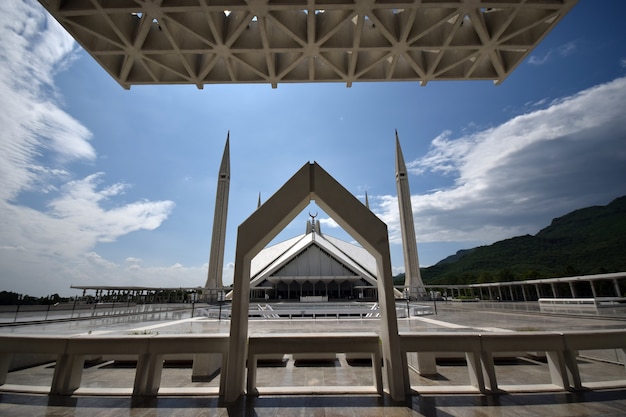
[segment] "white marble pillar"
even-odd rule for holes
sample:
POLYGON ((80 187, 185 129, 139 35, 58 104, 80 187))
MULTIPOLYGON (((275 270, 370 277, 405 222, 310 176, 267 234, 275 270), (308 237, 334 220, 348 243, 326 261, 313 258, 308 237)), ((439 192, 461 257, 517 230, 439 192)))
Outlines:
POLYGON ((229 133, 228 133, 219 171, 218 177, 211 246, 209 260, 207 279, 205 287, 208 291, 207 301, 213 302, 217 300, 218 291, 223 287, 222 276, 223 270, 224 250, 226 230, 229 192, 230 174, 229 139, 229 133))
POLYGON ((397 193, 399 208, 401 233, 403 248, 405 268, 405 286, 409 291, 410 298, 414 299, 418 297, 426 294, 419 267, 419 262, 410 192, 406 167, 396 130, 396 179, 397 193))

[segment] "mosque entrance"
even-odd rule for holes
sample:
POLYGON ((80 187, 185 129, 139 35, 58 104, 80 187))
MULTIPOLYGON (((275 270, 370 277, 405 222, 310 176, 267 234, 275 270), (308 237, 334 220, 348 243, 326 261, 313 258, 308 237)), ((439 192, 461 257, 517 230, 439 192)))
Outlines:
MULTIPOLYGON (((248 329, 250 298, 250 289, 276 273, 255 276, 251 273, 253 260, 312 200, 326 212, 368 252, 374 260, 376 274, 373 282, 378 289, 380 315, 379 330, 362 342, 373 343, 369 348, 357 347, 373 354, 372 361, 376 373, 377 391, 382 394, 382 369, 379 365, 384 363, 388 392, 395 401, 404 398, 408 379, 407 369, 400 350, 387 227, 380 219, 353 196, 316 163, 307 163, 290 179, 263 205, 238 227, 233 283, 229 346, 223 390, 225 402, 234 401, 247 391, 251 393, 255 391, 256 354, 267 348, 269 353, 294 353, 304 347, 312 353, 352 351, 357 343, 354 335, 348 338, 344 347, 333 341, 313 345, 311 341, 320 342, 319 336, 302 336, 306 342, 293 343, 291 339, 283 339, 287 343, 282 345, 274 338, 259 351, 249 351, 255 343, 250 343, 248 329), (253 362, 248 361, 250 354, 253 362), (246 363, 252 364, 248 369, 246 363)), ((295 244, 294 255, 311 246, 311 242, 305 240, 301 247, 295 244)), ((293 279, 297 274, 280 275, 286 280, 293 279)), ((276 272, 294 256, 274 268, 272 272, 276 272)), ((338 286, 338 293, 342 294, 343 286, 338 286)))
POLYGON ((264 248, 251 262, 250 299, 256 302, 265 300, 314 301, 376 300, 377 290, 377 271, 376 260, 367 250, 353 242, 345 241, 322 232, 316 212, 306 221, 306 233, 264 248))

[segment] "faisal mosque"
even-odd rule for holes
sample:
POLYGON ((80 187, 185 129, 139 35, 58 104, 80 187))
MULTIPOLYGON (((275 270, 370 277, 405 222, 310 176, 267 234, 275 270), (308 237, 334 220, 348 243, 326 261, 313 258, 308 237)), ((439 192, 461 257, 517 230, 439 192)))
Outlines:
MULTIPOLYGON (((379 274, 374 256, 361 246, 338 239, 322 232, 316 213, 309 213, 310 219, 307 223, 303 234, 263 249, 252 259, 250 267, 250 298, 257 299, 316 301, 343 300, 349 299, 376 300, 378 292, 377 281, 379 274)), ((426 292, 420 274, 407 171, 396 131, 396 178, 405 263, 405 282, 402 291, 394 289, 395 298, 425 298, 426 292)), ((219 171, 212 240, 205 292, 211 301, 215 301, 223 290, 222 275, 230 173, 229 137, 228 135, 219 171)), ((232 299, 232 291, 224 294, 225 299, 232 299)), ((365 209, 369 211, 369 205, 366 194, 365 209)), ((260 198, 257 209, 261 208, 260 198)))

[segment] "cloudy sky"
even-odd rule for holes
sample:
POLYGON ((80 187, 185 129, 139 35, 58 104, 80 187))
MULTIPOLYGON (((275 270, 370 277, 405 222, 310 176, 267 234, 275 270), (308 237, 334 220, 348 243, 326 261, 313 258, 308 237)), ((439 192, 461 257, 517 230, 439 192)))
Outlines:
MULTIPOLYGON (((217 173, 228 130, 231 138, 231 186, 224 269, 224 283, 231 283, 237 228, 255 209, 259 192, 265 201, 306 162, 316 161, 361 200, 367 190, 371 209, 389 225, 394 273, 403 271, 394 176, 394 132, 397 128, 407 163, 421 266, 431 265, 459 250, 523 234, 535 234, 555 217, 581 207, 605 204, 626 193, 626 38, 626 25, 621 21, 626 5, 622 0, 604 0, 600 9, 595 2, 581 1, 514 72, 498 87, 489 82, 431 82, 426 87, 405 83, 306 84, 208 86, 201 91, 192 86, 137 86, 125 91, 95 63, 35 1, 2 1, 0 10, 0 289, 39 296, 51 294, 74 295, 69 285, 199 286, 206 281, 217 173)), ((303 232, 308 212, 319 210, 312 203, 277 239, 284 239, 303 232)), ((322 231, 347 240, 351 239, 321 213, 322 231)))

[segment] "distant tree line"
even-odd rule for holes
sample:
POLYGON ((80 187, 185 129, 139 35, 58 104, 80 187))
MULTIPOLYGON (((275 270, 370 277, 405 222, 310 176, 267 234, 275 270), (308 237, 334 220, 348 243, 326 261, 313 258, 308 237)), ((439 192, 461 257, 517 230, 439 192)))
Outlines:
POLYGON ((66 297, 62 297, 55 293, 51 295, 43 297, 34 297, 27 295, 19 294, 14 292, 6 291, 0 291, 0 305, 53 305, 57 303, 69 302, 70 299, 66 297))

